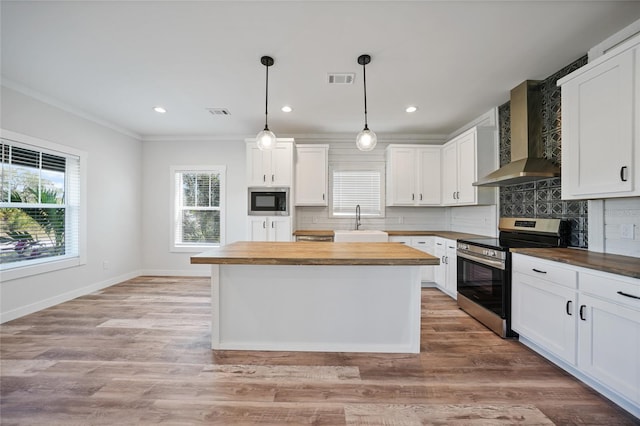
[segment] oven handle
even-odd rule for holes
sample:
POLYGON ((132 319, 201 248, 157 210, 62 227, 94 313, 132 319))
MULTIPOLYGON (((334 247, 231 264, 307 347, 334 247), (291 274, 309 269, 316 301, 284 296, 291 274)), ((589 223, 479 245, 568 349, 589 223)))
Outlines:
POLYGON ((501 270, 505 270, 505 263, 501 261, 497 260, 488 259, 484 257, 475 256, 471 254, 459 251, 457 251, 457 256, 463 258, 482 264, 489 266, 494 267, 501 270))

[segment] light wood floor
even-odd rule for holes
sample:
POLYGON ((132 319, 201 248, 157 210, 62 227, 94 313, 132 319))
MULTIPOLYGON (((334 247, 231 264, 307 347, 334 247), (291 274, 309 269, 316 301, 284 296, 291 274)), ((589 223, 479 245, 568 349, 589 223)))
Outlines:
POLYGON ((422 349, 419 355, 213 351, 209 347, 209 287, 207 279, 141 277, 1 325, 1 424, 37 425, 212 424, 282 425, 299 424, 330 425, 423 425, 525 424, 636 425, 640 422, 581 383, 515 341, 500 339, 457 308, 454 300, 434 289, 423 289, 422 349))

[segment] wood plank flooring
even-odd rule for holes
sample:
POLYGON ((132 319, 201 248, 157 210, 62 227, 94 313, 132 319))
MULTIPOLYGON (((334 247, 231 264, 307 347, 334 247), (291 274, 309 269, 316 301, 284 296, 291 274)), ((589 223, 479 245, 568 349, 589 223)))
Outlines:
POLYGON ((500 339, 457 308, 454 300, 434 289, 423 289, 422 346, 419 355, 387 354, 309 353, 218 351, 210 350, 210 302, 208 278, 141 277, 1 325, 0 330, 0 416, 2 425, 138 425, 142 424, 297 425, 495 425, 500 424, 557 425, 638 425, 638 420, 516 341, 500 339))

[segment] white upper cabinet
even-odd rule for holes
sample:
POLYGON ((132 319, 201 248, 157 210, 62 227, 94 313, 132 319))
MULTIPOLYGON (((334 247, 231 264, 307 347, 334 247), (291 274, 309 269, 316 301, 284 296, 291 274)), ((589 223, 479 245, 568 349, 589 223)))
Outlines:
POLYGON ((247 186, 284 186, 288 187, 292 186, 293 170, 293 139, 278 139, 276 147, 272 150, 261 151, 257 147, 254 140, 247 140, 247 147, 246 151, 247 159, 247 186))
POLYGON ((295 206, 328 206, 328 155, 329 145, 317 145, 296 145, 295 176, 295 206))
POLYGON ((640 195, 640 82, 640 36, 630 41, 570 74, 559 81, 562 89, 562 199, 588 199, 635 196, 640 195))
POLYGON ((497 142, 494 128, 473 127, 445 144, 442 148, 442 205, 461 205, 496 204, 496 189, 492 187, 477 187, 472 185, 478 178, 486 175, 498 168, 496 150, 497 142))
POLYGON ((386 163, 387 167, 386 176, 386 206, 420 206, 439 205, 441 201, 440 176, 441 164, 439 146, 399 145, 388 145, 386 163))

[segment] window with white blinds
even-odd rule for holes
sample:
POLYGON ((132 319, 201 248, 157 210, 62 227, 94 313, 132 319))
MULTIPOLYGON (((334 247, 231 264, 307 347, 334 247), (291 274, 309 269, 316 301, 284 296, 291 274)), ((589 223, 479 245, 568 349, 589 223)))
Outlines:
MULTIPOLYGON (((6 272, 17 268, 26 268, 56 262, 58 266, 65 267, 82 263, 81 254, 81 154, 73 149, 74 153, 49 149, 2 137, 0 146, 2 166, 0 192, 0 268, 5 276, 6 272), (71 264, 59 264, 64 260, 72 260, 71 264)), ((14 276, 17 277, 30 275, 28 270, 14 276)), ((23 137, 33 142, 35 138, 23 137)), ((33 273, 43 272, 42 268, 33 273)), ((43 271, 59 269, 55 267, 43 271)))
POLYGON ((337 217, 355 217, 356 205, 360 205, 360 212, 361 216, 377 217, 384 217, 384 194, 383 190, 384 174, 384 167, 370 166, 355 167, 353 166, 341 166, 337 165, 332 167, 331 174, 331 186, 332 190, 331 203, 331 208, 332 216, 337 217))
POLYGON ((190 166, 188 167, 171 167, 174 187, 173 194, 172 251, 198 251, 203 248, 223 245, 224 227, 224 190, 225 166, 190 166))

